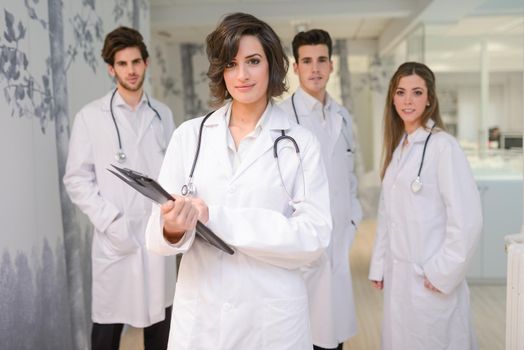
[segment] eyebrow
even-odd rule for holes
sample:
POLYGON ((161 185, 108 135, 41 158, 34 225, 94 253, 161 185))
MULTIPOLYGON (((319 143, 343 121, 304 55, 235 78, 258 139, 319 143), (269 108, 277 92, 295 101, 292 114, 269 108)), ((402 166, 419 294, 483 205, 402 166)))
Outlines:
POLYGON ((262 57, 262 55, 258 53, 254 53, 254 54, 249 55, 245 57, 245 59, 249 59, 257 56, 259 57, 262 57))
MULTIPOLYGON (((300 60, 307 59, 313 59, 313 57, 309 56, 304 56, 299 58, 300 60)), ((327 56, 319 56, 316 58, 321 59, 329 59, 329 57, 327 56)))
MULTIPOLYGON (((424 88, 422 87, 415 87, 410 90, 424 90, 424 88)), ((407 90, 403 87, 399 87, 401 86, 397 87, 397 90, 407 90)))

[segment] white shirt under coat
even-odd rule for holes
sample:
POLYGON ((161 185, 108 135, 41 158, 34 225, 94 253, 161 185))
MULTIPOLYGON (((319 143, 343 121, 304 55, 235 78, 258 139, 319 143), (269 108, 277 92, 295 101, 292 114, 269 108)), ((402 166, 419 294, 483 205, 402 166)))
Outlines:
MULTIPOLYGON (((307 291, 300 268, 318 258, 329 243, 331 227, 327 182, 318 142, 311 133, 289 121, 285 113, 271 103, 267 107, 258 131, 255 127, 252 140, 244 140, 250 143, 235 168, 230 156, 228 118, 229 103, 211 115, 204 125, 199 159, 195 169, 194 178, 197 194, 209 207, 209 227, 236 251, 234 255, 229 255, 195 237, 195 232, 187 232, 178 244, 169 244, 163 237, 159 206, 153 209, 146 236, 149 250, 166 255, 183 253, 176 290, 169 342, 169 350, 215 349, 228 350, 311 350, 312 344, 308 314, 307 291), (282 176, 294 199, 304 199, 296 203, 291 202, 282 185, 273 151, 273 143, 282 129, 296 140, 299 146, 304 168, 305 187, 294 149, 284 143, 280 155, 282 176)), ((173 134, 159 178, 160 183, 171 193, 178 193, 187 180, 194 158, 201 118, 184 122, 173 134)))
POLYGON ((369 280, 384 281, 384 312, 382 346, 383 350, 424 349, 468 350, 477 349, 470 313, 469 292, 465 276, 479 239, 482 226, 481 204, 478 190, 466 157, 455 138, 445 132, 435 130, 428 142, 421 174, 422 189, 415 194, 411 189, 411 183, 417 177, 425 141, 434 122, 430 120, 426 127, 421 127, 408 136, 407 145, 403 146, 403 139, 394 152, 383 181, 379 207, 376 237, 369 275, 369 280), (441 293, 431 291, 424 287, 423 282, 425 276, 441 293))
MULTIPOLYGON (((357 196, 357 181, 354 170, 355 143, 353 137, 351 116, 345 108, 336 102, 326 93, 326 100, 323 104, 301 88, 297 88, 294 97, 295 106, 300 124, 314 133, 320 143, 329 181, 330 204, 333 223, 332 240, 324 256, 316 263, 304 270, 308 287, 310 311, 314 344, 326 348, 334 348, 358 333, 349 260, 349 251, 355 235, 356 227, 362 219, 362 209, 357 196)), ((288 113, 290 120, 296 120, 290 96, 280 106, 288 113)))
POLYGON ((117 92, 113 101, 113 111, 119 128, 123 149, 127 157, 126 162, 122 164, 116 162, 115 155, 119 149, 117 133, 110 112, 111 93, 87 105, 79 111, 74 120, 64 181, 66 189, 71 199, 89 218, 94 227, 92 246, 92 321, 98 323, 121 323, 139 327, 146 327, 163 320, 165 316, 165 308, 170 305, 174 294, 173 281, 175 270, 174 260, 159 256, 147 251, 145 247, 145 230, 152 203, 107 170, 113 164, 129 168, 153 177, 157 176, 163 159, 165 148, 174 128, 172 113, 165 105, 151 98, 150 103, 160 113, 161 121, 149 106, 144 95, 134 111, 128 106, 117 92))

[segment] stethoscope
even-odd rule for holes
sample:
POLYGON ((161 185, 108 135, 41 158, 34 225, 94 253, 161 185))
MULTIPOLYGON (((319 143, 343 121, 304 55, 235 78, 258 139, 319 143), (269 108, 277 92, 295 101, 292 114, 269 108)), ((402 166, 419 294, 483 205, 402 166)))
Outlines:
MULTIPOLYGON (((276 160, 279 174, 284 190, 292 202, 296 203, 301 200, 294 200, 287 188, 286 188, 283 176, 281 171, 278 153, 278 146, 279 142, 286 140, 290 141, 292 144, 299 160, 299 166, 301 171, 303 184, 305 185, 305 180, 301 156, 299 147, 296 141, 293 137, 286 135, 284 130, 281 130, 281 135, 274 140, 273 147, 273 155, 276 160)), ((181 194, 184 196, 194 196, 196 193, 196 187, 193 181, 194 172, 198 159, 202 142, 203 128, 206 121, 215 111, 212 111, 205 116, 200 124, 197 142, 197 146, 191 169, 188 177, 188 181, 181 187, 181 194)), ((305 198, 305 188, 303 190, 305 198)))
MULTIPOLYGON (((115 89, 112 94, 110 100, 110 111, 117 135, 118 143, 118 150, 115 155, 115 159, 120 163, 124 163, 126 161, 127 157, 127 156, 123 150, 123 149, 120 132, 119 133, 119 128, 114 115, 113 108, 113 100, 116 93, 118 89, 115 89)), ((149 98, 146 93, 146 98, 148 106, 155 112, 156 116, 159 120, 161 123, 162 119, 158 111, 154 108, 152 106, 150 102, 149 98)))
MULTIPOLYGON (((298 115, 296 108, 294 99, 295 95, 295 93, 293 93, 291 97, 291 101, 294 114, 297 124, 301 125, 300 124, 300 123, 298 115)), ((343 132, 343 135, 346 141, 348 148, 345 150, 349 153, 353 153, 353 151, 351 148, 351 144, 348 139, 346 135, 343 132)), ((343 122, 345 122, 344 119, 343 122)))
POLYGON ((435 127, 435 123, 431 128, 429 133, 425 141, 422 156, 420 163, 418 172, 416 178, 412 181, 411 185, 411 189, 413 193, 417 193, 422 189, 423 185, 421 181, 420 176, 424 161, 425 157, 425 154, 428 142, 432 134, 433 128, 435 127))

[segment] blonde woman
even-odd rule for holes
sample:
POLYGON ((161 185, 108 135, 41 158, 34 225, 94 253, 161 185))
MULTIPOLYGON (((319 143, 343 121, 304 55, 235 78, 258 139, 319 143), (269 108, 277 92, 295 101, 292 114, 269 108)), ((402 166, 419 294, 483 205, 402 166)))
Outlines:
POLYGON ((465 279, 465 275, 479 238, 482 222, 479 194, 468 162, 456 139, 446 132, 440 115, 434 73, 422 63, 408 62, 401 65, 391 79, 385 107, 384 129, 384 162, 382 168, 382 189, 379 207, 376 239, 370 269, 369 278, 375 288, 384 289, 384 314, 382 334, 382 349, 428 349, 465 350, 477 348, 470 316, 469 290, 465 279))

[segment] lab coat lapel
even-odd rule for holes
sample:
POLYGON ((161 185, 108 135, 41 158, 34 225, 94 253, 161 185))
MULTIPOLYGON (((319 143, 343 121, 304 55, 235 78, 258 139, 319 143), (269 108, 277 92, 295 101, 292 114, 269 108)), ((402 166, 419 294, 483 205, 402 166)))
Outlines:
MULTIPOLYGON (((156 122, 154 119, 157 118, 156 113, 146 104, 142 106, 141 105, 142 112, 141 112, 143 116, 141 120, 138 132, 138 143, 140 144, 142 141, 145 135, 148 131, 153 125, 154 122, 156 122)), ((160 119, 158 122, 161 122, 160 119)))
POLYGON ((289 123, 287 115, 275 105, 270 106, 271 110, 268 112, 266 124, 259 135, 246 156, 246 157, 241 163, 234 175, 233 181, 249 168, 253 163, 267 152, 272 152, 274 141, 279 135, 275 131, 285 130, 289 129, 289 123))
MULTIPOLYGON (((349 139, 345 133, 346 127, 344 118, 340 110, 337 108, 336 112, 331 114, 333 131, 335 137, 332 137, 329 141, 329 153, 327 154, 333 155, 334 149, 335 151, 335 146, 338 142, 339 138, 343 138, 346 144, 349 139)), ((348 148, 350 148, 349 146, 348 144, 348 148)))
MULTIPOLYGON (((404 153, 397 166, 395 167, 396 171, 394 175, 395 180, 407 162, 410 161, 410 158, 413 157, 413 149, 419 146, 419 144, 423 145, 429 133, 429 130, 433 124, 429 124, 427 124, 425 129, 424 127, 420 127, 416 130, 408 144, 404 150, 404 153), (428 129, 427 125, 429 125, 428 129)), ((401 145, 402 143, 402 139, 401 142, 397 148, 396 152, 400 152, 401 145)), ((399 156, 395 155, 395 158, 399 156)))
POLYGON ((232 177, 232 165, 228 153, 228 147, 217 146, 227 144, 227 133, 229 132, 228 127, 226 124, 226 119, 225 115, 227 111, 228 105, 226 105, 213 113, 205 123, 204 126, 202 136, 202 147, 212 147, 214 161, 218 164, 215 169, 216 172, 219 169, 226 172, 227 179, 232 177))

